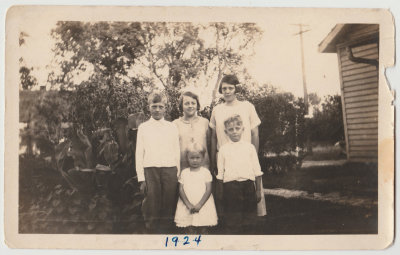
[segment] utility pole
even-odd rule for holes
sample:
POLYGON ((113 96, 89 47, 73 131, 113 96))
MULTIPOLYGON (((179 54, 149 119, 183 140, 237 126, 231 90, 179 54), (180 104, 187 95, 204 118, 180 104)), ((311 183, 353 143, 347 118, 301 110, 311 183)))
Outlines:
POLYGON ((306 80, 305 66, 304 55, 303 35, 305 33, 311 30, 303 30, 303 26, 307 26, 309 25, 299 24, 292 24, 299 27, 299 32, 293 35, 299 35, 300 39, 301 55, 302 73, 303 88, 304 94, 305 113, 305 115, 308 115, 308 96, 306 80))
POLYGON ((295 34, 294 35, 294 36, 299 35, 300 39, 301 56, 302 74, 304 96, 305 112, 304 111, 306 130, 305 128, 306 142, 306 149, 308 154, 312 154, 312 145, 310 140, 310 136, 309 117, 310 119, 309 111, 308 94, 307 90, 306 77, 305 68, 304 53, 303 34, 311 30, 307 29, 309 30, 303 30, 303 26, 307 26, 309 25, 299 24, 292 24, 299 27, 299 32, 295 34))

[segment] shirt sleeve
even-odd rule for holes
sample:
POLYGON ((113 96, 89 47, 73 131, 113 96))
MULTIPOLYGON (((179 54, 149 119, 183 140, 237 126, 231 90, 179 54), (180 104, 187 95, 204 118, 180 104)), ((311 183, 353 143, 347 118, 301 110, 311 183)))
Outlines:
POLYGON ((203 169, 204 171, 204 180, 206 183, 211 182, 212 182, 212 176, 209 170, 205 168, 203 169))
POLYGON ((222 180, 224 179, 225 164, 224 159, 224 150, 222 146, 220 150, 217 154, 217 163, 218 173, 216 177, 217 179, 222 180))
POLYGON ((143 164, 144 154, 143 134, 143 129, 141 124, 138 129, 136 147, 135 158, 136 166, 136 170, 138 181, 139 182, 145 181, 144 170, 143 164))
POLYGON ((252 129, 260 125, 261 124, 261 120, 259 118, 255 108, 254 105, 249 102, 248 101, 249 107, 250 123, 250 128, 252 129))
POLYGON ((175 157, 176 166, 178 171, 177 172, 178 178, 180 174, 180 147, 179 132, 177 127, 174 123, 173 125, 173 130, 174 134, 173 134, 175 138, 174 139, 174 145, 173 145, 175 157))
POLYGON ((257 152, 254 146, 251 143, 251 158, 252 166, 254 174, 255 177, 263 175, 263 171, 262 173, 261 168, 258 157, 257 152))
POLYGON ((217 106, 213 109, 210 120, 209 125, 210 128, 215 129, 216 127, 215 111, 215 110, 217 106))
POLYGON ((185 174, 186 170, 185 172, 186 169, 182 170, 182 171, 178 179, 179 183, 184 184, 185 174))
POLYGON ((209 120, 205 118, 202 118, 203 123, 204 121, 204 127, 206 131, 209 127, 210 125, 210 124, 209 120))

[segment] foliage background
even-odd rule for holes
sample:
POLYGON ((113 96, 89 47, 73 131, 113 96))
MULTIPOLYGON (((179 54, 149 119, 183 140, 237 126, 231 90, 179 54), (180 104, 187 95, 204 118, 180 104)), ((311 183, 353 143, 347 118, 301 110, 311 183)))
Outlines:
MULTIPOLYGON (((307 133, 314 142, 335 142, 343 139, 340 96, 327 97, 320 107, 320 100, 316 95, 310 96, 314 109, 314 117, 306 123, 304 102, 290 93, 279 92, 272 84, 257 84, 247 72, 243 60, 252 55, 252 48, 263 32, 253 23, 209 23, 205 24, 175 23, 96 22, 92 23, 60 21, 51 33, 55 39, 54 61, 59 68, 56 72, 48 73, 48 78, 51 88, 47 91, 33 91, 39 85, 22 59, 20 61, 20 122, 25 124, 20 133, 21 145, 26 147, 26 151, 20 155, 20 225, 20 233, 140 233, 143 229, 140 207, 142 199, 139 193, 134 168, 135 131, 127 126, 127 120, 129 116, 142 121, 148 114, 146 97, 153 88, 165 89, 168 99, 167 120, 179 117, 178 99, 182 89, 191 88, 207 99, 199 113, 208 119, 214 106, 222 101, 217 92, 219 81, 225 73, 234 73, 238 75, 242 85, 238 97, 254 104, 262 122, 260 126, 260 160, 264 171, 270 174, 293 169, 301 162, 307 133)), ((26 34, 21 32, 20 47, 24 46, 26 34)))

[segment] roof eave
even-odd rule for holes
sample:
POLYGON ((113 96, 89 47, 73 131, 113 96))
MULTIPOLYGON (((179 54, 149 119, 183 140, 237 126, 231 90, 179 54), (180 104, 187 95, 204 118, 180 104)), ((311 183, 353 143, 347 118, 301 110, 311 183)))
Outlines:
POLYGON ((331 31, 324 39, 319 45, 319 49, 318 47, 319 52, 324 53, 336 53, 336 45, 335 43, 338 36, 341 32, 345 26, 347 24, 337 24, 331 31))

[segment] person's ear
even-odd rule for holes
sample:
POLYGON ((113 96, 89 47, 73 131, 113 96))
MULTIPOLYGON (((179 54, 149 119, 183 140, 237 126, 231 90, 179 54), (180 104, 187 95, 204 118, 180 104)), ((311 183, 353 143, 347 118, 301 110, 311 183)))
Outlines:
POLYGON ((228 134, 228 133, 226 129, 224 129, 225 134, 229 135, 228 134))

